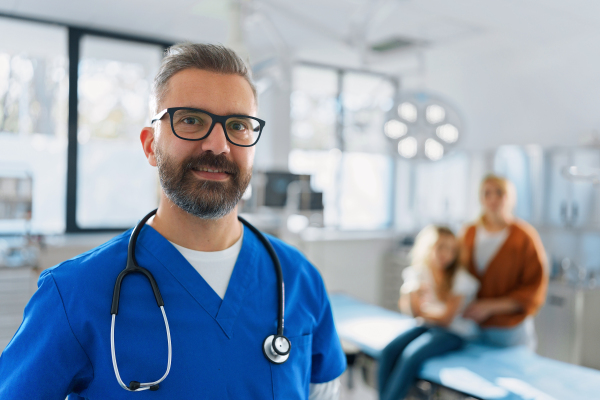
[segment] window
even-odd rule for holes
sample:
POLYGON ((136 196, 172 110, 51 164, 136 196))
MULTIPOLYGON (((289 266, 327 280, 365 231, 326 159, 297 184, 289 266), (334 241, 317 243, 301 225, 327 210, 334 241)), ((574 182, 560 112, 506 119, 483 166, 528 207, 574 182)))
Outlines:
POLYGON ((374 229, 387 227, 391 224, 392 180, 392 173, 393 163, 390 157, 382 155, 356 152, 348 152, 343 156, 342 169, 342 176, 340 210, 340 227, 346 229, 374 229))
POLYGON ((345 151, 377 154, 389 154, 389 145, 383 132, 383 128, 385 120, 385 113, 390 110, 393 105, 393 99, 395 95, 395 88, 391 81, 374 75, 351 73, 345 73, 343 79, 343 87, 342 91, 344 128, 343 133, 345 151))
POLYGON ((389 78, 367 73, 357 73, 329 68, 299 65, 295 67, 293 77, 293 90, 291 102, 292 136, 292 149, 289 160, 290 172, 313 175, 311 183, 314 190, 323 192, 324 214, 325 225, 348 229, 375 229, 387 227, 392 224, 391 215, 393 162, 382 130, 385 114, 391 107, 395 93, 395 84, 389 78))
POLYGON ((65 228, 65 203, 67 152, 68 84, 67 29, 5 18, 0 18, 0 110, 0 178, 19 179, 26 177, 31 183, 31 218, 0 219, 0 233, 23 233, 27 231, 46 234, 63 232, 65 228))
POLYGON ((131 225, 140 217, 139 212, 156 206, 158 196, 156 172, 147 165, 138 138, 141 128, 149 122, 148 96, 152 79, 159 66, 163 50, 172 44, 153 39, 92 29, 73 27, 64 24, 18 16, 0 17, 0 109, 0 180, 7 182, 27 181, 32 199, 17 206, 13 195, 1 197, 0 215, 13 217, 0 217, 0 234, 21 234, 26 231, 36 234, 52 234, 65 232, 121 230, 131 225), (136 176, 134 183, 124 181, 125 176, 136 176), (14 212, 16 207, 23 212, 14 212))
POLYGON ((470 158, 466 152, 457 152, 449 155, 438 161, 433 162, 425 160, 400 160, 397 164, 397 203, 395 219, 397 228, 407 232, 418 230, 428 224, 440 224, 447 225, 456 230, 460 229, 462 223, 470 216, 469 204, 469 180, 470 158))
POLYGON ((514 212, 516 216, 530 222, 532 218, 532 195, 531 188, 533 187, 531 179, 529 158, 524 148, 519 146, 501 146, 497 151, 494 158, 494 171, 510 180, 514 184, 516 191, 517 201, 514 212))
POLYGON ((329 150, 337 147, 337 140, 336 136, 338 112, 338 75, 335 70, 329 69, 302 67, 295 67, 293 74, 294 89, 291 96, 292 140, 292 148, 306 150, 329 150))
POLYGON ((81 52, 79 66, 78 99, 78 126, 77 225, 81 228, 119 228, 133 225, 141 217, 140 210, 151 210, 158 205, 158 180, 156 170, 149 165, 143 153, 139 138, 141 128, 148 125, 150 119, 148 103, 152 80, 159 69, 163 47, 92 36, 84 35, 81 41, 81 52))

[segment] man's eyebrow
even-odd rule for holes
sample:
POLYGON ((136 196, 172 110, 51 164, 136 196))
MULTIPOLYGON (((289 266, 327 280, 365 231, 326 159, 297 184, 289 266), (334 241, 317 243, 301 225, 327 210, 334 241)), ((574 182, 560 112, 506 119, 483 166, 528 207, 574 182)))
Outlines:
POLYGON ((221 116, 240 115, 255 117, 257 116, 252 113, 253 112, 246 112, 242 111, 236 112, 232 112, 224 113, 222 114, 211 111, 205 108, 198 107, 192 106, 188 106, 182 105, 184 106, 178 106, 181 107, 195 109, 197 109, 203 111, 209 112, 209 113, 221 116))

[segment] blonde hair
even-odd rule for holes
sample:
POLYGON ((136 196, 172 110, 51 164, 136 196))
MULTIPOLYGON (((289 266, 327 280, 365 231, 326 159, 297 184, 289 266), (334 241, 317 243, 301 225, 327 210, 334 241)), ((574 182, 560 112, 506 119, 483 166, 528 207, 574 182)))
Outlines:
MULTIPOLYGON (((412 265, 428 267, 430 257, 434 247, 442 235, 447 235, 457 239, 452 230, 444 226, 432 225, 428 225, 420 231, 415 240, 414 245, 409 255, 412 265)), ((460 266, 457 249, 456 257, 444 270, 444 282, 442 287, 436 288, 436 292, 440 300, 444 300, 449 293, 453 285, 454 277, 460 266)))
MULTIPOLYGON (((511 181, 504 177, 497 175, 493 173, 488 173, 490 174, 485 175, 480 184, 479 192, 480 202, 483 198, 484 194, 484 188, 487 183, 492 183, 499 187, 503 196, 506 196, 505 211, 512 216, 516 203, 517 199, 515 186, 511 181)), ((484 211, 482 208, 481 214, 479 220, 483 222, 484 215, 484 211)))

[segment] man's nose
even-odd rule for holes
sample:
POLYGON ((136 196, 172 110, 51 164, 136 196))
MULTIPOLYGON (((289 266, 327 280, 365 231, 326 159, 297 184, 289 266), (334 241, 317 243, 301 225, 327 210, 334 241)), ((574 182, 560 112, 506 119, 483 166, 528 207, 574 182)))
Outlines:
POLYGON ((215 154, 229 153, 230 148, 230 144, 227 140, 223 127, 221 123, 216 123, 213 129, 208 137, 202 140, 202 151, 211 151, 215 154))

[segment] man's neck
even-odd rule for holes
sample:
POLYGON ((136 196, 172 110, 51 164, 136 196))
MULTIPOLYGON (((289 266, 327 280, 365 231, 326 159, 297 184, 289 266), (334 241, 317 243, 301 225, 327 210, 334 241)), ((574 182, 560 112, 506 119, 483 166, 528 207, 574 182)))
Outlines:
POLYGON ((201 251, 219 251, 224 250, 232 246, 240 237, 242 233, 242 225, 237 218, 237 207, 231 212, 222 218, 215 220, 209 220, 200 218, 192 215, 184 211, 174 204, 163 194, 161 200, 157 213, 152 220, 147 223, 168 240, 183 247, 194 250, 201 251))

